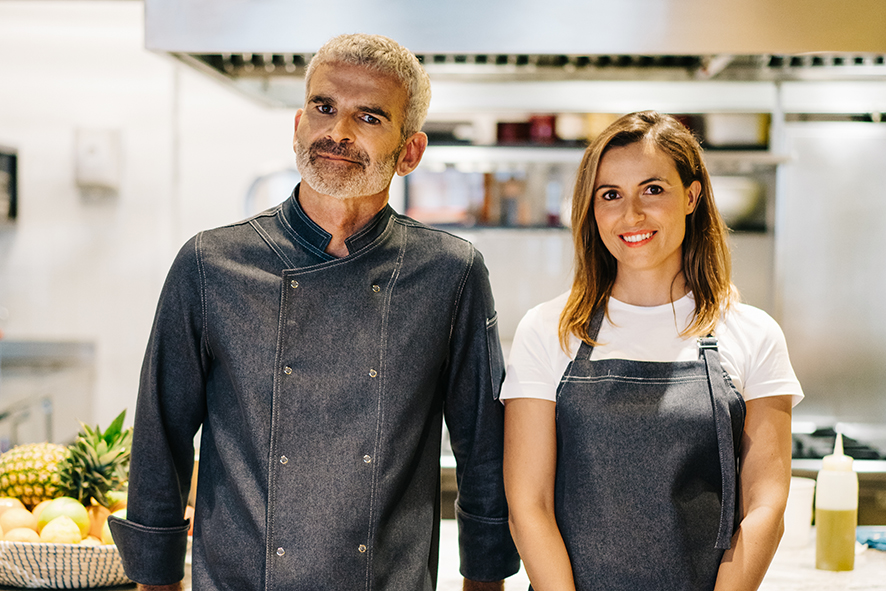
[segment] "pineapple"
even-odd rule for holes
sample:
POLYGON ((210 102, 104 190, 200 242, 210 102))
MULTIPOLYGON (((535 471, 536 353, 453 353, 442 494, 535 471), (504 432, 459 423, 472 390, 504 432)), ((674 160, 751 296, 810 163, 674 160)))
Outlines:
POLYGON ((96 504, 108 507, 114 503, 114 499, 109 497, 109 492, 120 490, 127 482, 132 428, 122 430, 124 410, 103 433, 97 425, 95 430, 82 423, 80 432, 74 444, 67 446, 50 443, 25 444, 17 446, 0 456, 0 496, 18 497, 29 509, 43 500, 64 496, 73 497, 85 505, 96 504))
POLYGON ((29 509, 44 500, 64 495, 64 489, 61 488, 60 465, 65 465, 70 453, 65 445, 44 442, 20 445, 0 455, 0 496, 19 498, 29 509))

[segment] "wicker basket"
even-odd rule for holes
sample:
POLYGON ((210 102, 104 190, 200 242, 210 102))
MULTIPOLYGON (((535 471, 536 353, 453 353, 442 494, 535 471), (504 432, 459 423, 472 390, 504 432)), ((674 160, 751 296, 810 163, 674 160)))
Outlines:
POLYGON ((17 587, 59 589, 105 587, 131 583, 124 573, 116 545, 90 545, 16 542, 0 541, 0 584, 17 587))

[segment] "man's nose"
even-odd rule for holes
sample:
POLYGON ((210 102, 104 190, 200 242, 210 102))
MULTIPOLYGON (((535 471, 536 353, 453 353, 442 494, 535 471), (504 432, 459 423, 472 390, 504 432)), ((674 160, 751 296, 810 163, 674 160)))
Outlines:
POLYGON ((348 117, 338 117, 334 122, 329 134, 329 136, 335 143, 352 142, 354 139, 352 123, 348 117))

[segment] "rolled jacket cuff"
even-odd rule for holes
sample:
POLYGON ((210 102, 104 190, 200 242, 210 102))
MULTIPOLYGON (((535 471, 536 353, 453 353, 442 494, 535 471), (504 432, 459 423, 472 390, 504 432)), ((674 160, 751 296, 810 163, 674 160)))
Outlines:
POLYGON ((516 573, 520 566, 520 559, 511 537, 507 517, 499 518, 492 518, 473 515, 465 512, 456 505, 456 516, 459 534, 460 572, 466 579, 477 581, 497 581, 502 580, 516 573))
POLYGON ((109 515, 108 522, 114 541, 117 546, 126 575, 135 582, 146 585, 168 585, 181 581, 184 577, 184 565, 187 547, 189 523, 176 527, 150 527, 109 515))

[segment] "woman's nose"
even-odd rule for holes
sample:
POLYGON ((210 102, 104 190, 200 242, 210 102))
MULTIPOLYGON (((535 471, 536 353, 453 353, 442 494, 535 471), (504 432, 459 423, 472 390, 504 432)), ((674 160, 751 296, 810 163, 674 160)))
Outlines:
POLYGON ((645 218, 645 214, 642 201, 639 197, 630 197, 626 199, 626 206, 625 217, 629 223, 634 223, 641 221, 645 218))

